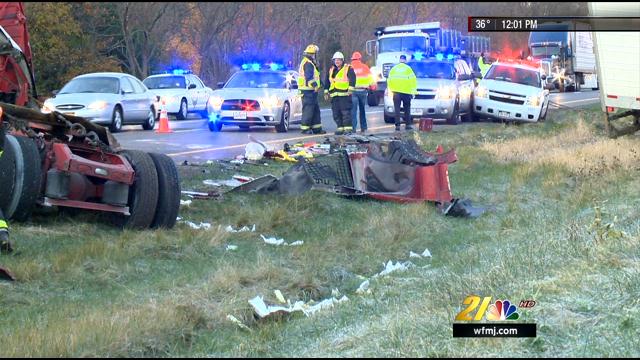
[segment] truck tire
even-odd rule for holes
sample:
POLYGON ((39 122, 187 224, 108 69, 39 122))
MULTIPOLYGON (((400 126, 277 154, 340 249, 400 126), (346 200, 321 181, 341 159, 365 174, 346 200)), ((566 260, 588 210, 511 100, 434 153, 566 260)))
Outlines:
POLYGON ((0 188, 3 189, 0 199, 0 205, 6 218, 18 221, 24 221, 29 218, 36 203, 40 195, 42 180, 42 161, 37 147, 34 141, 28 137, 8 135, 6 137, 4 154, 0 159, 0 188))
POLYGON ((151 226, 152 229, 165 228, 169 229, 175 226, 180 204, 181 191, 179 175, 175 164, 171 158, 163 154, 153 153, 148 154, 154 162, 158 177, 158 187, 159 185, 158 200, 156 210, 151 226))
POLYGON ((154 219, 158 202, 158 195, 159 191, 158 182, 158 176, 154 162, 149 154, 135 150, 125 150, 120 153, 129 161, 135 172, 134 182, 130 187, 128 204, 129 208, 130 216, 125 216, 121 225, 125 228, 132 229, 145 229, 149 228, 154 219))

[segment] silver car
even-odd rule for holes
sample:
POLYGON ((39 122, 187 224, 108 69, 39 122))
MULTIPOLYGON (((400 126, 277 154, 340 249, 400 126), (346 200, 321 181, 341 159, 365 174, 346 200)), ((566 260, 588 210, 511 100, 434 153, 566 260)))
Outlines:
MULTIPOLYGON (((445 119, 448 124, 458 124, 462 115, 465 121, 472 121, 474 115, 472 110, 473 92, 475 85, 474 78, 480 75, 472 71, 465 60, 459 59, 440 60, 435 58, 422 61, 411 61, 407 63, 413 70, 417 79, 417 93, 411 103, 410 118, 422 118, 445 119)), ((392 91, 386 89, 384 99, 384 119, 386 123, 394 123, 395 117, 392 91)), ((405 116, 402 110, 400 116, 405 116)))
POLYGON ((274 126, 278 132, 287 132, 291 124, 300 124, 302 117, 302 106, 301 97, 298 93, 296 81, 298 73, 290 71, 259 70, 255 71, 241 71, 234 74, 222 88, 214 91, 209 100, 208 105, 209 120, 208 124, 211 131, 221 131, 223 125, 235 125, 247 130, 250 126, 274 126))
POLYGON ((122 73, 106 73, 94 73, 77 76, 70 81, 58 92, 54 92, 55 96, 45 101, 42 112, 47 113, 57 111, 66 114, 83 117, 95 123, 108 126, 112 132, 120 132, 124 124, 140 124, 146 130, 153 130, 158 115, 154 104, 157 99, 155 95, 149 91, 143 83, 133 76, 122 73))
MULTIPOLYGON (((207 107, 207 102, 213 90, 205 85, 200 78, 195 75, 176 72, 171 74, 163 74, 148 76, 143 82, 151 92, 160 97, 160 101, 164 101, 164 105, 168 114, 175 115, 178 120, 183 120, 187 118, 189 112, 197 112, 204 118, 208 118, 207 107)), ((158 103, 158 109, 162 104, 158 103)))

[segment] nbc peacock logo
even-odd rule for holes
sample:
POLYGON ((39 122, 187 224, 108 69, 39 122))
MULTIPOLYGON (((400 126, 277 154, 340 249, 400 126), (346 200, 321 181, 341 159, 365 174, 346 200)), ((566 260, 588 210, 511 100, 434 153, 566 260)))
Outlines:
POLYGON ((511 304, 509 300, 498 300, 494 302, 496 303, 490 305, 487 312, 486 319, 490 321, 519 320, 519 314, 515 305, 511 304))

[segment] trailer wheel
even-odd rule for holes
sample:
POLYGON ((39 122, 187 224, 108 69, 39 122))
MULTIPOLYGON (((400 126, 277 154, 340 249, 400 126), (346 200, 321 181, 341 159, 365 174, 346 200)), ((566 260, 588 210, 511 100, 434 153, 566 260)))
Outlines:
POLYGON ((4 215, 9 219, 20 221, 24 221, 29 218, 38 198, 40 194, 42 179, 42 164, 40 154, 34 141, 27 137, 8 135, 6 137, 4 154, 0 159, 0 188, 3 190, 0 196, 0 206, 3 210, 4 215))
POLYGON ((120 153, 129 161, 135 172, 134 184, 130 187, 128 204, 129 208, 130 216, 124 218, 122 225, 124 228, 135 229, 145 229, 149 227, 154 219, 156 208, 158 201, 158 175, 153 161, 150 155, 141 151, 133 150, 125 150, 120 153))
POLYGON ((155 165, 158 176, 158 183, 159 187, 157 208, 150 228, 171 228, 175 226, 180 204, 181 191, 179 175, 175 164, 171 158, 163 154, 149 153, 155 165))

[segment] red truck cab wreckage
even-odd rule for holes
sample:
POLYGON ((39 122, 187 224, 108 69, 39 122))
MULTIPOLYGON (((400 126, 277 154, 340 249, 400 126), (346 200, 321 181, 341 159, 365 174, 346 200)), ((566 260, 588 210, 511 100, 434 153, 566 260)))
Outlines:
POLYGON ((29 217, 35 205, 67 207, 107 212, 116 214, 116 223, 127 228, 139 229, 164 227, 169 229, 175 225, 180 202, 180 182, 175 164, 165 155, 122 149, 106 128, 94 124, 82 118, 65 115, 55 111, 44 115, 39 110, 32 66, 28 32, 22 3, 0 3, 0 125, 10 130, 7 136, 4 154, 0 159, 0 205, 9 219, 24 220, 29 217))

